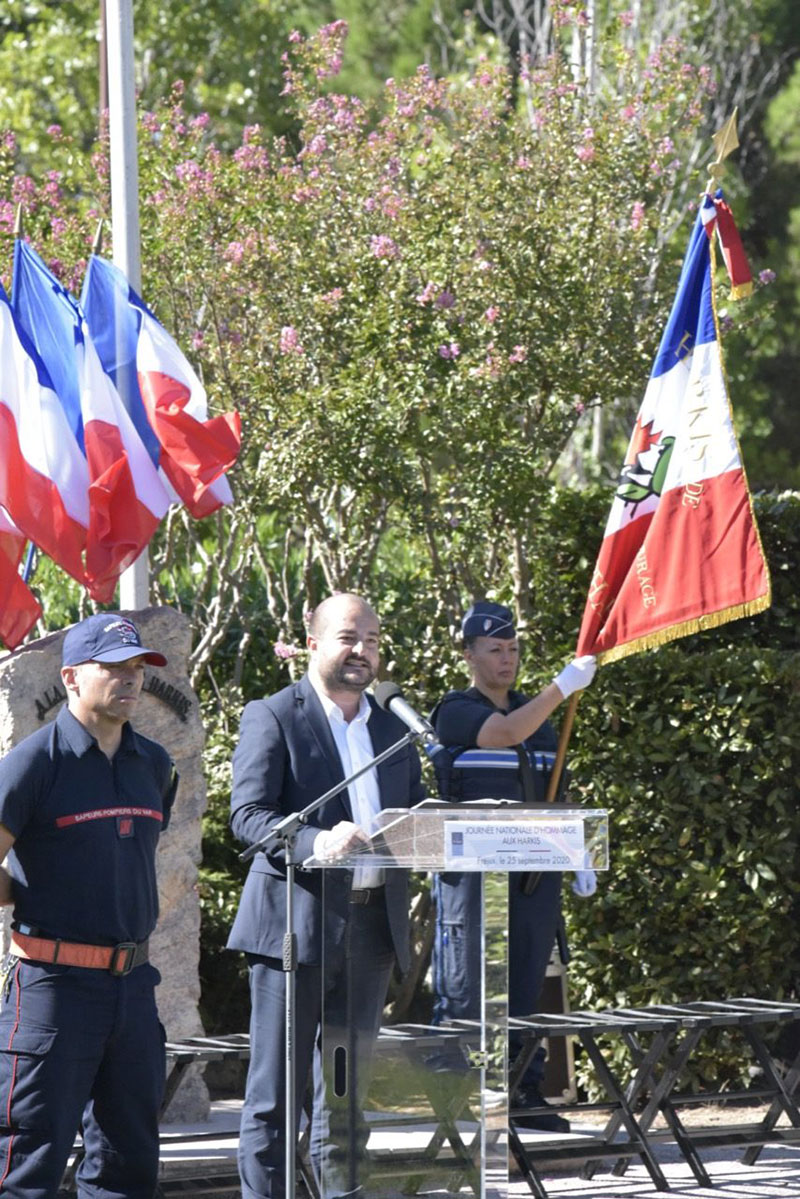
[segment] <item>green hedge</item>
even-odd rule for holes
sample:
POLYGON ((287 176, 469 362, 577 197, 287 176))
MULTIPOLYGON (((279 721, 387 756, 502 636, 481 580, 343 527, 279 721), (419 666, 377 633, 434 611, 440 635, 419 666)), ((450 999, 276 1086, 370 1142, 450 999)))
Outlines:
MULTIPOLYGON (((769 612, 604 668, 580 704, 570 757, 575 782, 573 796, 610 810, 611 867, 593 900, 569 900, 568 920, 571 947, 570 989, 574 1005, 640 1004, 749 995, 778 999, 795 994, 800 973, 800 888, 798 782, 800 722, 800 554, 800 505, 796 496, 759 501, 759 523, 773 575, 774 603, 769 612)), ((743 1082, 743 1061, 724 1036, 695 1059, 695 1072, 708 1080, 743 1082)))
MULTIPOLYGON (((580 704, 570 750, 574 799, 610 809, 611 867, 593 900, 576 900, 566 889, 571 949, 570 992, 573 1007, 743 995, 782 997, 794 992, 800 955, 797 783, 800 700, 800 496, 758 498, 759 525, 773 576, 774 603, 767 612, 603 668, 580 704)), ((589 579, 608 508, 608 491, 554 492, 538 515, 538 542, 547 549, 537 559, 533 581, 535 609, 522 676, 527 690, 547 681, 573 650, 589 579)), ((248 1005, 240 961, 222 950, 242 878, 227 826, 230 750, 235 740, 236 702, 232 701, 224 723, 218 715, 210 727, 207 755, 210 800, 201 889, 203 900, 203 1009, 209 1031, 244 1027, 248 1005)), ((444 627, 437 625, 432 585, 410 573, 377 579, 373 598, 384 617, 392 675, 418 682, 408 687, 423 706, 465 679, 444 627)), ((743 1062, 722 1038, 712 1054, 698 1060, 705 1078, 739 1078, 743 1062)), ((275 673, 268 642, 254 669, 268 677, 275 673)))

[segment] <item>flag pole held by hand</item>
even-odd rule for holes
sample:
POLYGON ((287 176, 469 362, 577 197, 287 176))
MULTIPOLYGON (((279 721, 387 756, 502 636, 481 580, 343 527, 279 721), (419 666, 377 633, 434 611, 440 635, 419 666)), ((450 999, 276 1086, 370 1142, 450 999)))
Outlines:
POLYGON ((556 797, 566 758, 567 750, 574 722, 577 705, 582 692, 576 691, 569 698, 561 724, 559 740, 555 762, 551 773, 546 796, 546 803, 553 803, 556 797))

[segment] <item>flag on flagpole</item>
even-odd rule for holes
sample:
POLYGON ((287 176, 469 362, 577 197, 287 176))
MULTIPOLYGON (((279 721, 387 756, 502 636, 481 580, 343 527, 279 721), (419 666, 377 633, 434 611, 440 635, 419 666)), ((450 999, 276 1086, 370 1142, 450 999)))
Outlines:
POLYGON ((103 604, 111 601, 119 574, 135 560, 148 543, 170 501, 156 469, 108 376, 104 373, 85 326, 78 303, 55 278, 31 247, 19 238, 15 243, 13 305, 23 332, 34 343, 86 461, 87 518, 85 582, 92 597, 103 604))
POLYGON ((94 254, 89 261, 82 297, 86 319, 105 370, 116 383, 131 416, 153 458, 191 514, 199 519, 234 499, 224 474, 235 463, 241 445, 240 420, 237 411, 208 418, 206 391, 180 349, 115 266, 94 254))
POLYGON ((112 600, 119 575, 133 563, 150 541, 170 502, 157 471, 111 381, 105 373, 83 321, 76 350, 86 453, 89 470, 89 502, 90 520, 86 554, 86 574, 90 592, 99 602, 108 603, 112 600))
POLYGON ((88 467, 66 413, 55 392, 47 369, 15 318, 5 292, 0 285, 0 502, 20 531, 82 585, 85 581, 83 555, 89 522, 88 467))
POLYGON ((19 574, 19 565, 27 538, 13 523, 4 510, 0 507, 0 638, 9 649, 15 649, 23 640, 41 614, 40 605, 19 574))
POLYGON ((726 388, 713 295, 715 259, 713 235, 719 233, 735 293, 745 294, 750 276, 721 191, 715 197, 705 196, 692 233, 673 307, 663 335, 622 468, 589 591, 577 646, 578 655, 592 653, 607 662, 767 608, 771 600, 769 573, 760 542, 726 388))

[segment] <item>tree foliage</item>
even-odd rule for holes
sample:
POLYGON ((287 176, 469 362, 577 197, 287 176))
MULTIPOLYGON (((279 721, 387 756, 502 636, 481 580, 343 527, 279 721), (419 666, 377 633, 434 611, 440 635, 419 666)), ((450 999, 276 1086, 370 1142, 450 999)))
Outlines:
MULTIPOLYGON (((236 505, 204 523, 173 509, 152 544, 153 599, 191 613, 197 630, 192 666, 209 721, 209 813, 202 894, 208 1003, 217 1008, 215 957, 237 898, 240 873, 226 827, 230 753, 242 697, 276 690, 301 664, 305 609, 334 588, 355 588, 373 595, 386 623, 386 670, 418 680, 424 706, 462 678, 453 633, 464 601, 484 593, 513 603, 530 648, 524 686, 534 690, 572 650, 608 500, 556 487, 566 445, 604 408, 636 409, 672 294, 691 216, 685 206, 686 162, 695 159, 711 75, 676 39, 643 50, 615 9, 602 37, 589 46, 581 8, 564 2, 545 52, 510 65, 506 54, 469 27, 455 48, 460 70, 445 80, 423 67, 409 78, 389 80, 366 101, 340 88, 345 29, 337 20, 310 37, 293 31, 272 92, 283 92, 278 122, 235 125, 263 101, 234 104, 225 89, 246 67, 216 76, 197 39, 214 37, 220 64, 231 52, 227 33, 186 18, 186 46, 204 71, 159 97, 166 78, 151 61, 152 94, 142 95, 139 135, 145 299, 193 357, 216 409, 240 408, 244 427, 243 455, 232 476, 236 505), (677 242, 664 237, 665 218, 679 229, 677 242)), ((719 633, 612 668, 605 690, 595 689, 574 752, 583 797, 599 805, 613 799, 624 835, 619 878, 598 904, 572 917, 582 949, 575 982, 590 998, 688 987, 676 952, 658 956, 664 922, 648 913, 653 891, 693 910, 692 968, 716 901, 744 904, 772 947, 786 934, 789 909, 761 865, 779 875, 794 844, 783 740, 796 694, 781 662, 743 621, 740 634, 719 633), (608 959, 637 903, 644 956, 608 959), (785 835, 767 845, 757 826, 758 807, 767 797, 785 835)), ((35 180, 24 171, 30 152, 7 134, 0 148, 0 246, 8 263, 14 204, 25 203, 27 231, 59 277, 78 290, 97 218, 108 214, 106 145, 85 152, 81 123, 46 133, 47 172, 35 180)), ((50 626, 78 613, 80 597, 45 565, 38 579, 50 626)), ((779 616, 761 618, 791 652, 797 611, 785 587, 779 616)), ((36 47, 48 5, 27 4, 32 26, 13 31, 36 47)), ((727 986, 743 980, 724 954, 715 977, 727 986)), ((156 27, 166 6, 142 5, 142 28, 156 27)), ((58 6, 65 22, 86 12, 77 4, 58 6)), ((734 369, 744 391, 748 366, 743 356, 734 369)), ((752 979, 766 979, 766 948, 752 979)), ((423 19, 423 4, 402 9, 423 19)))

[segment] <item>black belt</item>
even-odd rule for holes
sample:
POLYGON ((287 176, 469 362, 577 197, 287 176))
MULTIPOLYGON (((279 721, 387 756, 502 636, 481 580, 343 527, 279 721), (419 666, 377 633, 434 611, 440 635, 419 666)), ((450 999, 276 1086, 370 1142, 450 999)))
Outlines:
POLYGON ((349 903, 359 905, 367 905, 376 903, 383 900, 385 895, 385 885, 380 885, 372 888, 351 889, 349 903))

